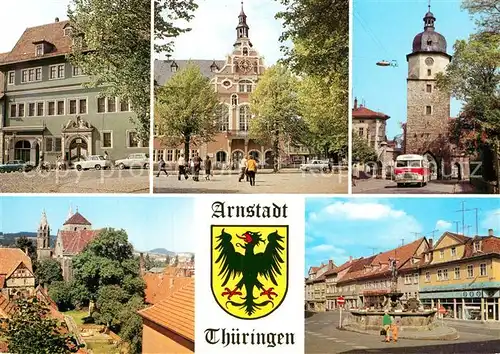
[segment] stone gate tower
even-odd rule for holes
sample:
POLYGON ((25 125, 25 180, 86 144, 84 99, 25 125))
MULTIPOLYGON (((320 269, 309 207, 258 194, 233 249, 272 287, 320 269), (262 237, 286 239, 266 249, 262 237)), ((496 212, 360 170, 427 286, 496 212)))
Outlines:
POLYGON ((450 120, 450 95, 438 90, 436 86, 436 74, 444 71, 446 67, 450 62, 452 57, 447 52, 447 45, 445 37, 436 31, 434 26, 436 19, 430 9, 423 18, 424 24, 424 31, 415 36, 411 53, 407 55, 408 68, 407 89, 407 120, 405 132, 405 154, 424 154, 431 163, 431 167, 434 179, 444 171, 451 171, 451 149, 448 136, 450 120))
POLYGON ((52 252, 50 246, 50 227, 48 223, 47 218, 45 211, 43 210, 40 223, 37 232, 37 258, 40 262, 40 260, 47 259, 52 257, 52 252))

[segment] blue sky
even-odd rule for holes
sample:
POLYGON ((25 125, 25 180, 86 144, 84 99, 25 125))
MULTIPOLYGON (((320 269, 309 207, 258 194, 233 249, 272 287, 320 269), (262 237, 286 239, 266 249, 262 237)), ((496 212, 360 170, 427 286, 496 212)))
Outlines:
MULTIPOLYGON (((305 274, 310 266, 315 266, 332 258, 337 265, 344 263, 350 256, 354 258, 366 256, 385 251, 398 246, 403 242, 408 243, 423 235, 432 238, 432 231, 437 230, 434 235, 435 241, 446 231, 456 231, 455 220, 461 224, 462 213, 456 211, 462 209, 462 199, 456 198, 392 198, 388 199, 366 198, 307 198, 306 203, 306 251, 305 274), (421 235, 417 237, 413 234, 418 233, 421 235)), ((466 198, 465 203, 465 209, 479 208, 478 215, 478 230, 480 235, 487 235, 489 228, 493 229, 496 236, 500 235, 500 198, 466 198)), ((465 225, 471 225, 470 229, 465 230, 466 235, 475 234, 476 223, 474 211, 467 211, 465 215, 465 225)), ((459 232, 463 232, 460 225, 459 232)))
POLYGON ((0 53, 10 51, 14 46, 21 35, 27 27, 32 27, 54 22, 56 16, 62 21, 67 19, 67 7, 70 0, 24 0, 22 1, 2 1, 2 19, 0 22, 0 31, 1 35, 0 48, 0 53))
MULTIPOLYGON (((353 7, 353 67, 352 80, 353 100, 356 96, 361 104, 363 99, 367 107, 373 110, 382 112, 390 116, 387 131, 388 138, 392 138, 401 132, 399 122, 406 122, 406 88, 407 68, 406 55, 411 52, 413 39, 415 35, 423 31, 423 18, 427 10, 428 0, 354 0, 353 7), (399 67, 380 67, 375 65, 380 60, 397 61, 399 67)), ((431 0, 431 10, 436 18, 435 26, 437 31, 446 37, 448 48, 448 53, 453 55, 453 45, 457 39, 464 39, 474 32, 475 25, 467 12, 460 9, 461 0, 431 0)), ((460 109, 460 102, 452 101, 452 116, 457 116, 460 109)))
MULTIPOLYGON (((187 26, 193 29, 175 39, 175 49, 172 58, 177 59, 215 59, 224 60, 226 56, 232 52, 234 42, 236 38, 236 29, 241 6, 241 0, 197 0, 199 7, 195 13, 195 17, 187 26)), ((282 31, 281 22, 274 19, 274 15, 283 9, 279 2, 274 0, 244 0, 244 7, 249 27, 249 37, 255 48, 265 59, 266 65, 272 65, 281 57, 279 37, 282 31)), ((163 54, 157 54, 156 58, 167 59, 163 54)))
POLYGON ((171 251, 180 252, 195 252, 195 234, 192 223, 194 199, 187 198, 120 197, 116 196, 90 197, 65 197, 2 197, 0 202, 2 214, 0 218, 0 230, 4 232, 36 231, 39 223, 42 211, 46 210, 48 221, 54 235, 66 220, 70 206, 75 210, 78 206, 79 212, 93 224, 93 228, 109 227, 126 230, 130 241, 137 250, 146 251, 156 248, 165 248, 171 251))

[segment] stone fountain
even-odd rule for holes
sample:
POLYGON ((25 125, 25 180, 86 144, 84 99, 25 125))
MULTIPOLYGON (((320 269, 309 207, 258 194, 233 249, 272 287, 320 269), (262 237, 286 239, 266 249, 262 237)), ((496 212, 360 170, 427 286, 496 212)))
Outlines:
POLYGON ((417 298, 410 299, 405 303, 401 300, 403 293, 397 289, 397 274, 396 263, 391 261, 391 267, 392 275, 390 291, 384 295, 384 299, 382 303, 378 308, 363 309, 351 309, 343 321, 342 328, 348 330, 356 332, 374 334, 378 333, 382 327, 382 323, 383 317, 386 312, 398 323, 401 338, 424 339, 431 339, 452 340, 458 337, 457 331, 448 327, 444 330, 442 324, 437 324, 437 310, 424 310, 417 298), (439 331, 436 327, 440 327, 439 331))

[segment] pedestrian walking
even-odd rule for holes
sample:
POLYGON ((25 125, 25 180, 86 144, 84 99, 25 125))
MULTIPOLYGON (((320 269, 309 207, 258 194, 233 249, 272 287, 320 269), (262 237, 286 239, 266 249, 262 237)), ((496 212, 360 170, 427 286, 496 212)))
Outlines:
POLYGON ((333 168, 332 163, 329 159, 328 164, 328 168, 330 173, 332 173, 333 168))
POLYGON ((168 178, 168 171, 167 173, 166 162, 162 159, 164 158, 160 158, 160 161, 158 162, 159 168, 158 172, 156 176, 157 177, 159 177, 161 172, 165 172, 165 173, 168 178))
POLYGON ((352 175, 351 173, 352 186, 356 186, 356 180, 359 176, 359 170, 356 163, 352 167, 352 175))
POLYGON ((383 330, 385 333, 385 342, 390 342, 391 338, 390 337, 390 332, 392 323, 392 319, 387 310, 386 309, 382 320, 383 330))
POLYGON ((189 168, 189 173, 192 175, 194 175, 194 161, 195 160, 191 159, 189 161, 188 170, 189 168))
POLYGON ((240 169, 239 182, 241 182, 243 178, 247 177, 247 181, 248 181, 247 168, 247 160, 244 156, 240 162, 240 169))
POLYGON ((392 336, 393 341, 396 342, 398 341, 398 337, 399 327, 398 329, 399 324, 398 321, 393 321, 391 328, 392 336))
POLYGON ((209 156, 207 154, 206 159, 204 164, 205 170, 205 178, 206 180, 210 180, 211 174, 211 170, 212 162, 209 156))
POLYGON ((107 151, 104 151, 104 158, 105 160, 109 160, 109 156, 107 151))
POLYGON ((198 182, 200 173, 202 160, 198 153, 196 153, 195 158, 194 156, 193 163, 194 175, 193 180, 198 182))
POLYGON ((249 178, 249 181, 251 186, 255 186, 255 178, 257 170, 257 163, 252 155, 251 154, 248 158, 247 163, 247 174, 249 178))
POLYGON ((181 180, 181 176, 184 176, 187 181, 188 177, 188 176, 186 172, 186 162, 184 157, 182 153, 179 158, 177 163, 178 165, 178 178, 179 182, 181 180))

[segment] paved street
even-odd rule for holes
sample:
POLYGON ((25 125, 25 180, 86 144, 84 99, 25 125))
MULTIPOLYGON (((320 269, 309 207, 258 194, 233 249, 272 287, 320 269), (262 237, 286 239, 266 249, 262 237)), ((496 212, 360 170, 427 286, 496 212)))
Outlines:
POLYGON ((232 174, 222 174, 213 176, 210 181, 206 181, 203 175, 200 176, 200 182, 194 182, 191 177, 187 180, 178 181, 177 175, 172 172, 168 177, 163 174, 153 179, 155 193, 277 193, 292 194, 296 193, 307 194, 346 194, 348 191, 348 177, 347 173, 339 174, 290 171, 281 172, 276 174, 265 171, 257 174, 256 179, 256 185, 252 187, 248 182, 238 182, 238 175, 234 173, 232 174))
POLYGON ((470 191, 464 188, 459 184, 454 181, 432 181, 423 187, 413 186, 409 186, 398 188, 395 182, 390 180, 387 180, 371 178, 371 179, 358 180, 352 190, 353 194, 358 194, 362 193, 367 194, 459 194, 470 193, 470 191))
POLYGON ((74 170, 42 172, 38 171, 32 171, 27 173, 17 172, 0 174, 0 192, 3 193, 149 193, 149 170, 134 169, 132 170, 102 170, 98 171, 92 170, 78 172, 74 170))
POLYGON ((446 324, 458 330, 460 338, 454 341, 428 341, 401 339, 396 343, 384 343, 382 336, 373 336, 337 329, 339 317, 338 311, 327 312, 314 314, 305 319, 305 353, 312 353, 430 353, 500 353, 500 326, 489 326, 480 323, 453 321, 445 321, 446 324))

